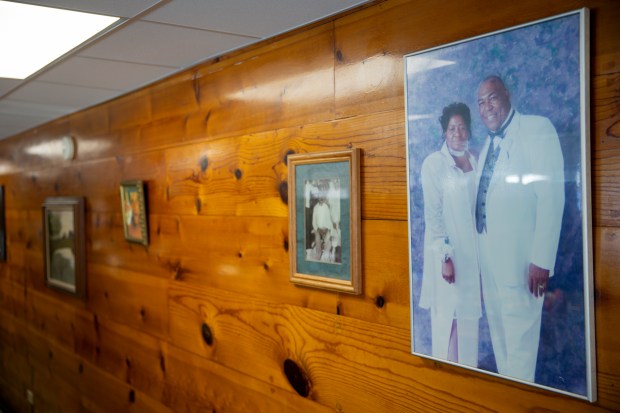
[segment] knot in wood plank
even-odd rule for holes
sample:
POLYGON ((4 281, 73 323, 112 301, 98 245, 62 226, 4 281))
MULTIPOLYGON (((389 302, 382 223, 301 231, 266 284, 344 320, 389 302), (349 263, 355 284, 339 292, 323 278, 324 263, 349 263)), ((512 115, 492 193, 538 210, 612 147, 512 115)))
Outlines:
POLYGON ((202 322, 201 331, 202 337, 206 344, 210 346, 212 346, 213 342, 213 336, 210 328, 207 323, 202 322))
POLYGON ((377 308, 383 308, 385 304, 385 299, 383 296, 379 295, 380 296, 377 296, 375 300, 375 304, 377 308))
POLYGON ((304 397, 308 397, 310 390, 310 383, 308 378, 304 371, 299 367, 297 363, 290 359, 286 359, 283 364, 284 370, 285 375, 291 385, 300 396, 304 397))
POLYGON ((283 203, 288 205, 288 182, 286 181, 282 181, 279 186, 278 190, 283 203))

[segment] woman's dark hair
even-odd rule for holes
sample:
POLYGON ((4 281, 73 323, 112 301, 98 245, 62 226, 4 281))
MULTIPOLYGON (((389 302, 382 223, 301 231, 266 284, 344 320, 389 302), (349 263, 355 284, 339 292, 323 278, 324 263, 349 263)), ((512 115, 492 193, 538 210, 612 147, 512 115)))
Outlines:
POLYGON ((443 108, 443 112, 439 119, 444 135, 448 127, 448 123, 453 116, 457 115, 461 116, 467 127, 469 133, 471 136, 471 117, 470 110, 466 104, 458 102, 459 103, 453 103, 443 108))

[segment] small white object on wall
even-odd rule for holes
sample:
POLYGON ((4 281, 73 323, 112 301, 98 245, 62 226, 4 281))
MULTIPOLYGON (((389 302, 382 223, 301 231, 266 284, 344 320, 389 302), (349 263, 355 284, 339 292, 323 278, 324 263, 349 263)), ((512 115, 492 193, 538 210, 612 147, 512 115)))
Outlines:
POLYGON ((73 138, 69 136, 66 136, 62 138, 62 155, 64 160, 70 160, 74 159, 75 155, 75 142, 73 138))

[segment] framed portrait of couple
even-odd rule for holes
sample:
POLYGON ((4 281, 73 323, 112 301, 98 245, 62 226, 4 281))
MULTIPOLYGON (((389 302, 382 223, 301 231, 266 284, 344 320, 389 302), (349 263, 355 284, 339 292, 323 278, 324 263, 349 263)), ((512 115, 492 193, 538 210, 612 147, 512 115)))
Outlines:
POLYGON ((596 389, 589 168, 589 30, 588 9, 583 9, 404 56, 405 75, 412 353, 590 401, 596 401, 596 389))

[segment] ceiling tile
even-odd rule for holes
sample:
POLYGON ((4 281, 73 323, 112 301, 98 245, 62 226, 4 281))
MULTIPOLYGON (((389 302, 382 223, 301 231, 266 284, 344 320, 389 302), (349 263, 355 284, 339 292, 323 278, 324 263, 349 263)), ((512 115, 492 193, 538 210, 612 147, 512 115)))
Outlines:
POLYGON ((176 69, 175 67, 148 65, 89 58, 83 57, 73 57, 59 64, 39 77, 39 81, 108 89, 120 91, 127 91, 135 89, 163 77, 176 69))
POLYGON ((8 138, 19 133, 38 125, 46 121, 31 125, 16 122, 14 118, 10 118, 0 113, 0 136, 2 136, 2 139, 8 138))
POLYGON ((0 96, 4 95, 5 94, 17 86, 22 82, 21 80, 4 78, 0 78, 0 96))
POLYGON ((3 138, 11 136, 20 132, 37 126, 44 123, 62 116, 67 113, 67 108, 50 105, 46 105, 35 103, 13 101, 5 99, 0 102, 0 135, 3 138))
POLYGON ((358 0, 268 0, 212 0, 208 1, 200 0, 177 0, 164 5, 144 17, 144 20, 153 21, 230 33, 236 33, 263 38, 277 34, 365 2, 358 0))
POLYGON ((45 105, 52 105, 65 108, 69 112, 95 104, 109 99, 118 95, 118 91, 105 89, 91 88, 42 82, 38 81, 33 81, 22 87, 11 95, 11 100, 25 102, 36 102, 45 105))
POLYGON ((23 3, 37 4, 38 5, 65 9, 128 18, 134 16, 139 13, 155 4, 159 3, 159 0, 99 0, 95 1, 73 0, 27 0, 23 3))
POLYGON ((39 117, 28 115, 14 116, 5 115, 0 112, 0 134, 4 138, 9 137, 25 130, 30 129, 54 119, 54 117, 39 117))
POLYGON ((19 117, 22 116, 26 118, 30 116, 45 118, 62 116, 68 112, 66 111, 72 109, 58 105, 53 105, 34 102, 19 101, 7 99, 3 99, 0 103, 0 114, 2 115, 19 117))
POLYGON ((128 20, 152 7, 152 12, 144 15, 140 21, 132 20, 121 24, 89 46, 69 53, 64 59, 39 75, 25 80, 0 79, 0 100, 0 139, 138 88, 199 62, 322 18, 365 2, 357 0, 111 0, 21 0, 26 3, 118 16, 128 20))
POLYGON ((240 46, 254 40, 247 37, 211 32, 156 23, 138 21, 127 25, 120 31, 112 33, 102 42, 97 43, 81 52, 81 56, 92 57, 137 63, 166 66, 185 67, 209 57, 240 46))

